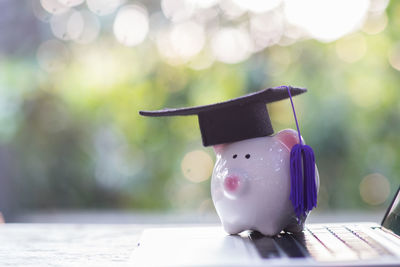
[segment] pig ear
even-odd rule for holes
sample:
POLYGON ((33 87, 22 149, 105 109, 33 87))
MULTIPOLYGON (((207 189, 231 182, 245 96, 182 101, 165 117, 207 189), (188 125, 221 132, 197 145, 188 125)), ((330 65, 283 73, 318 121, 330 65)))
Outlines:
POLYGON ((224 149, 226 145, 224 144, 220 144, 218 145, 214 145, 213 148, 215 153, 217 154, 221 154, 224 149))
MULTIPOLYGON (((289 152, 294 145, 299 143, 298 137, 298 133, 294 130, 292 129, 287 129, 280 131, 276 136, 289 150, 289 152)), ((302 138, 303 144, 305 144, 303 139, 302 138)))

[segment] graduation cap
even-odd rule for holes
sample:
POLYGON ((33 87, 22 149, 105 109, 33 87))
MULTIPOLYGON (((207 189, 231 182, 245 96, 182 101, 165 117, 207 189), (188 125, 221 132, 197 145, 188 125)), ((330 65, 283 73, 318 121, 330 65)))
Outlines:
MULTIPOLYGON (((144 116, 160 117, 161 116, 178 116, 197 115, 199 123, 203 144, 204 146, 208 146, 234 142, 252 138, 271 135, 274 134, 266 104, 289 98, 288 89, 285 87, 276 87, 274 88, 269 88, 253 93, 249 94, 227 101, 209 105, 152 111, 140 111, 139 113, 144 116)), ((308 90, 301 88, 288 87, 292 96, 299 95, 308 90)))
POLYGON ((266 104, 289 98, 291 102, 294 115, 299 136, 300 143, 292 147, 290 159, 291 187, 291 191, 290 198, 300 224, 302 217, 306 216, 307 212, 316 206, 317 197, 315 179, 315 164, 314 153, 310 147, 301 143, 301 137, 293 103, 292 97, 304 93, 307 89, 288 86, 279 86, 281 87, 268 88, 227 101, 214 104, 200 106, 171 109, 167 109, 152 111, 139 111, 140 115, 153 117, 170 116, 178 116, 197 115, 204 146, 208 146, 234 142, 259 137, 268 136, 274 134, 266 104))

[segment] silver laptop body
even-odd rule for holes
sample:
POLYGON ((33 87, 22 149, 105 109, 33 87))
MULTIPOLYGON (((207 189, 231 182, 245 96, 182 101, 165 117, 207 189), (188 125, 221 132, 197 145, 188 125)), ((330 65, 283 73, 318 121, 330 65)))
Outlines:
POLYGON ((139 243, 132 256, 134 266, 290 266, 400 266, 400 186, 380 225, 375 223, 363 223, 308 224, 301 234, 283 233, 274 237, 266 237, 257 232, 251 231, 244 232, 239 235, 227 235, 220 226, 213 226, 161 228, 146 229, 143 233, 139 243))

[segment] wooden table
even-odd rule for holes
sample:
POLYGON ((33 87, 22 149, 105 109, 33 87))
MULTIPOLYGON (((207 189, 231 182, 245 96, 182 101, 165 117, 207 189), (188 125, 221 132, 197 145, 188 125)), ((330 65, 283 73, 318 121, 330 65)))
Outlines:
MULTIPOLYGON (((0 266, 132 266, 131 255, 136 247, 141 233, 145 228, 171 226, 186 226, 200 223, 215 224, 217 218, 204 220, 188 219, 174 215, 137 216, 137 214, 101 213, 89 213, 85 212, 81 214, 75 213, 38 214, 21 217, 20 221, 31 223, 10 223, 0 224, 0 266), (68 224, 63 223, 59 222, 68 222, 68 224)), ((310 223, 356 221, 374 221, 378 222, 384 211, 377 213, 364 213, 344 212, 336 213, 332 212, 319 214, 314 212, 307 221, 310 223)), ((194 218, 192 215, 187 218, 194 218)))
POLYGON ((113 266, 128 265, 131 255, 137 244, 143 226, 131 225, 103 225, 87 224, 83 225, 61 224, 4 224, 0 226, 0 266, 113 266))

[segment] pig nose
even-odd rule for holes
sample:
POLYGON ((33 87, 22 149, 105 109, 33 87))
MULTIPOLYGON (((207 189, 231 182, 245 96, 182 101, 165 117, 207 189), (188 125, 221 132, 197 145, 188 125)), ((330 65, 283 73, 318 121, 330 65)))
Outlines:
POLYGON ((234 175, 230 175, 226 177, 224 181, 224 185, 225 189, 229 192, 233 192, 237 191, 240 183, 240 180, 238 176, 234 175))

